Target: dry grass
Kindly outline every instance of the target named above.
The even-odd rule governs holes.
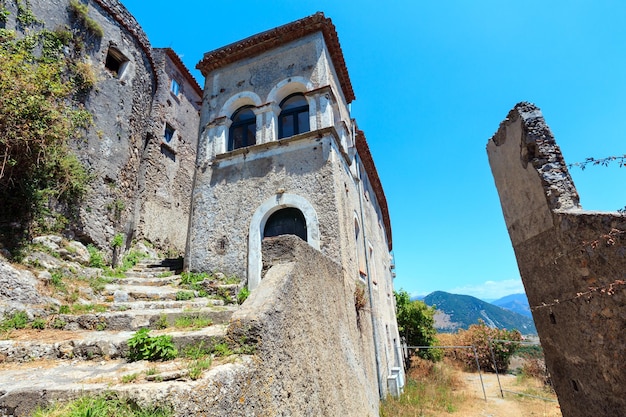
[[[440,417],[454,415],[461,417],[482,417],[487,416],[526,417],[530,416],[545,417],[562,417],[558,403],[516,394],[512,392],[538,396],[556,400],[556,396],[549,388],[545,388],[542,380],[526,374],[520,376],[508,375],[499,375],[503,389],[507,391],[502,399],[497,379],[495,373],[483,373],[480,377],[477,372],[466,372],[462,366],[448,358],[436,364],[422,359],[414,359],[407,375],[407,382],[403,395],[398,399],[389,398],[381,403],[380,417]],[[481,376],[484,384],[487,401],[485,400],[481,383]]]
[[[422,416],[452,413],[465,401],[465,394],[459,391],[463,384],[454,369],[443,363],[435,363],[416,357],[412,361],[412,365],[407,375],[407,382],[402,396],[398,399],[388,399],[382,402],[380,415],[385,417]]]

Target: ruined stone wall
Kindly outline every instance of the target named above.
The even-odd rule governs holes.
[[[263,256],[267,264],[271,266],[262,282],[231,320],[229,333],[236,341],[242,336],[260,343],[256,356],[259,366],[258,372],[246,382],[246,391],[232,407],[238,410],[237,415],[251,415],[260,410],[263,415],[331,416],[378,416],[378,397],[375,369],[371,360],[374,351],[371,339],[371,324],[365,311],[356,311],[354,301],[355,280],[343,278],[342,267],[294,236],[283,236],[263,242]]]
[[[618,213],[584,212],[578,203],[578,195],[559,149],[538,108],[528,103],[519,103],[509,114],[487,146],[490,164],[499,194],[505,219],[535,322],[564,417],[607,416],[621,415],[626,408],[626,368],[622,365],[626,350],[626,285],[623,272],[626,268],[626,216]]]
[[[191,191],[196,157],[201,89],[172,49],[152,49],[147,37],[136,20],[118,0],[92,0],[86,2],[89,17],[102,29],[102,37],[88,32],[69,6],[69,0],[31,0],[29,4],[35,16],[42,22],[39,26],[46,29],[68,28],[78,37],[83,37],[83,50],[69,51],[87,62],[96,77],[96,83],[84,98],[84,104],[93,116],[93,125],[88,129],[84,138],[79,138],[72,143],[79,158],[93,176],[88,192],[79,210],[78,222],[70,225],[70,232],[84,242],[95,242],[101,249],[110,250],[111,239],[118,233],[124,234],[127,248],[133,238],[148,240],[157,248],[183,254],[186,243]],[[122,63],[117,72],[107,66],[107,57],[113,50]],[[6,28],[15,28],[16,3],[8,1],[7,6],[11,14]],[[171,141],[163,140],[166,123],[176,131]],[[176,79],[180,88],[177,94],[171,92],[171,79]]]
[[[93,116],[93,124],[86,133],[85,138],[78,138],[72,144],[79,158],[93,176],[87,195],[80,208],[78,222],[70,225],[70,231],[83,241],[92,242],[103,248],[108,248],[112,237],[117,233],[123,233],[128,237],[132,236],[135,224],[133,209],[135,199],[144,133],[148,124],[155,80],[149,44],[145,35],[135,20],[117,0],[101,0],[88,2],[88,15],[103,31],[102,37],[88,32],[69,9],[69,0],[30,0],[28,4],[34,14],[41,22],[38,27],[53,30],[60,28],[69,28],[76,37],[83,36],[83,51],[70,51],[78,54],[90,66],[97,79],[95,85],[84,98],[84,104]],[[117,74],[106,68],[107,55],[112,47],[127,60]],[[9,1],[7,5],[11,14],[7,23],[9,29],[14,28],[15,4]]]
[[[175,52],[170,49],[154,49],[153,54],[158,76],[157,90],[154,96],[149,128],[146,134],[139,185],[138,212],[137,237],[150,241],[155,247],[183,254],[186,246],[193,178],[195,167],[201,95],[200,88],[183,66]],[[174,80],[176,87],[171,87]]]

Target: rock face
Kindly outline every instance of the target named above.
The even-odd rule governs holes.
[[[530,103],[519,103],[509,114],[487,145],[487,151],[506,223],[549,369],[564,417],[607,416],[622,415],[626,407],[626,369],[622,364],[626,349],[626,283],[623,278],[626,261],[625,252],[626,216],[618,213],[584,212],[578,203],[579,198],[560,151],[538,108]]]
[[[259,343],[257,372],[251,377],[237,407],[248,407],[249,414],[240,409],[242,415],[250,415],[258,407],[271,415],[324,416],[378,416],[378,397],[371,323],[368,311],[355,309],[354,281],[342,279],[341,267],[312,248],[296,236],[281,236],[275,240],[263,241],[263,253],[271,265],[261,283],[231,319],[228,335],[235,340],[243,339]]]
[[[0,255],[0,317],[18,311],[25,311],[31,318],[39,308],[43,308],[46,303],[50,301],[47,297],[42,297],[37,288],[41,284],[37,278],[29,271],[16,269]]]

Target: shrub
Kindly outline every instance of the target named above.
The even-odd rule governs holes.
[[[45,409],[38,408],[34,413],[33,417],[75,416],[95,417],[102,416],[133,417],[169,417],[173,415],[173,411],[166,407],[147,406],[143,407],[138,406],[135,402],[119,397],[114,393],[109,392],[96,396],[87,396],[79,398],[69,402],[58,402]]]
[[[42,318],[35,318],[31,323],[31,328],[34,329],[41,330],[45,329],[46,325],[46,321]]]
[[[96,268],[105,268],[106,263],[102,254],[93,244],[88,244],[87,249],[90,256],[89,266]]]
[[[76,90],[72,62],[64,57],[63,46],[67,40],[63,32],[53,32],[45,30],[28,32],[23,36],[17,37],[14,32],[3,29],[0,38],[0,135],[0,155],[5,155],[0,162],[0,199],[4,202],[0,207],[0,218],[18,219],[23,224],[31,227],[25,231],[31,233],[64,228],[69,224],[65,214],[74,214],[77,203],[85,193],[91,176],[74,154],[69,145],[70,141],[82,136],[83,129],[91,124],[91,115],[73,97]],[[31,24],[33,19],[25,7],[18,14],[21,24]],[[63,215],[50,207],[58,207]]]
[[[69,10],[71,11],[76,20],[80,22],[91,35],[101,38],[104,34],[102,27],[92,18],[88,16],[88,6],[82,3],[78,0],[70,0]]]
[[[234,353],[231,349],[227,343],[223,342],[223,343],[216,344],[213,348],[213,353],[217,356],[228,356],[233,354]]]
[[[208,278],[210,276],[204,272],[201,273],[189,272],[186,271],[181,274],[181,285],[185,286],[188,288],[196,290],[200,289],[198,283]]]
[[[28,322],[28,315],[23,311],[18,311],[4,318],[0,323],[0,330],[5,331],[16,329],[23,329],[27,326]]]
[[[117,268],[119,272],[120,271],[126,271],[130,269],[136,265],[139,261],[147,256],[146,254],[135,250],[131,250],[130,252],[123,257],[121,265]]]
[[[194,298],[194,293],[191,291],[178,291],[176,294],[176,300],[181,301],[190,300]]]
[[[553,388],[551,377],[546,367],[545,360],[538,358],[525,359],[521,369],[521,374],[520,374],[522,378],[535,378],[543,383],[544,387],[547,387],[552,390]]]
[[[111,248],[119,248],[123,245],[124,239],[124,238],[123,234],[119,233],[117,233],[113,238],[110,244]]]
[[[167,360],[175,358],[178,353],[173,343],[171,335],[163,335],[152,337],[148,335],[150,329],[144,328],[137,331],[127,343],[129,348],[129,361],[146,360],[150,361]]]
[[[504,329],[490,328],[483,322],[470,326],[468,330],[461,330],[457,333],[456,344],[464,346],[476,346],[479,364],[482,370],[495,372],[492,355],[489,346],[489,340],[492,340],[491,347],[492,347],[498,372],[507,372],[511,357],[519,346],[521,335],[516,329],[511,331]],[[464,364],[467,369],[474,369],[476,365],[476,361],[473,349],[459,349],[455,353],[457,359]]]
[[[239,292],[237,296],[237,301],[239,305],[244,304],[242,303],[249,297],[250,293],[249,289],[247,287],[243,287]]]

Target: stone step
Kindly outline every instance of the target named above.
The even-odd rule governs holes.
[[[8,364],[0,365],[0,416],[20,416],[31,415],[37,407],[45,407],[53,401],[76,398],[80,396],[114,392],[131,399],[137,404],[172,403],[180,406],[186,404],[186,399],[211,386],[219,387],[232,380],[244,380],[248,371],[255,365],[251,356],[237,356],[225,358],[214,358],[210,368],[205,370],[195,381],[190,378],[189,371],[194,366],[190,359],[179,359],[163,362],[153,362],[141,361],[129,363],[123,360],[93,361],[36,361],[26,364]],[[216,405],[207,403],[205,408],[209,410]],[[176,415],[187,415],[184,411]]]
[[[166,324],[170,327],[174,325],[177,319],[186,318],[195,318],[210,319],[212,324],[224,324],[228,322],[233,313],[238,308],[233,305],[225,306],[216,306],[208,305],[205,298],[204,303],[199,308],[183,304],[173,308],[153,309],[144,309],[138,308],[121,311],[115,311],[99,313],[92,313],[75,315],[71,314],[61,314],[55,317],[54,321],[58,323],[65,323],[63,330],[136,330],[142,328],[160,329]]]
[[[113,283],[105,285],[104,289],[101,291],[101,295],[106,298],[111,296],[114,302],[123,302],[139,300],[176,300],[176,294],[181,291],[188,291],[184,289],[167,286],[133,285],[121,285]]]
[[[148,301],[141,300],[128,302],[118,302],[110,304],[108,309],[118,311],[137,310],[151,310],[174,309],[195,309],[207,306],[224,306],[224,301],[220,299],[212,299],[199,297],[191,300],[170,300]]]
[[[166,273],[174,273],[174,271],[166,267],[152,267],[154,268],[146,267],[141,267],[136,265],[127,271],[126,270],[126,274],[139,274],[156,275]]]
[[[19,332],[11,333],[17,338],[10,340],[0,340],[0,363],[20,363],[46,359],[71,359],[78,360],[109,359],[125,358],[129,350],[126,342],[136,333],[132,331],[79,331],[46,330],[39,332]],[[224,342],[227,325],[218,324],[204,328],[184,331],[169,329],[150,331],[150,337],[165,334],[172,336],[174,345],[180,350],[186,347],[203,343],[204,348]]]
[[[173,275],[173,276],[161,278],[147,274],[141,274],[137,273],[133,274],[126,273],[126,278],[118,278],[113,281],[112,280],[112,284],[125,285],[153,286],[164,286],[173,284],[177,284],[180,280],[180,276]]]
[[[178,258],[167,258],[165,259],[144,259],[139,261],[135,266],[137,268],[147,269],[164,268],[168,270],[183,270],[183,260]]]

